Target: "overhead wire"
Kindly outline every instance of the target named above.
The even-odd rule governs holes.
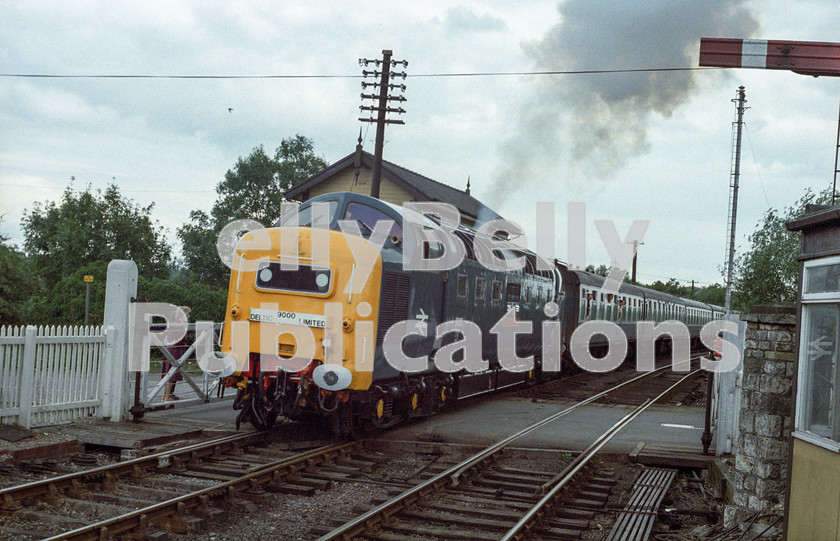
[[[772,208],[769,202],[766,192],[758,161],[757,161],[754,150],[749,133],[746,122],[743,123],[744,126],[751,152],[758,176],[762,190],[768,210]]]
[[[294,74],[254,75],[236,75],[214,74],[209,75],[187,74],[70,74],[48,73],[44,74],[32,73],[0,73],[0,78],[85,79],[147,79],[216,80],[223,79],[227,80],[248,79],[256,80],[265,79],[348,79],[363,78],[361,74]],[[569,70],[516,71],[510,72],[448,72],[417,74],[408,74],[405,78],[471,77],[490,77],[560,75],[636,73],[658,72],[702,71],[726,69],[714,67],[666,67],[664,68],[648,68]]]

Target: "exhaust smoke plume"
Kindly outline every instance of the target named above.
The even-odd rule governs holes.
[[[651,116],[657,114],[665,117],[689,99],[698,72],[686,71],[599,74],[577,74],[533,77],[531,98],[522,107],[509,140],[501,144],[500,160],[487,200],[490,206],[502,206],[513,186],[524,187],[567,179],[588,180],[608,177],[621,162],[648,149],[646,132]],[[744,0],[715,0],[704,2],[676,2],[672,0],[641,0],[637,2],[617,2],[613,0],[569,0],[559,4],[560,22],[538,41],[527,45],[525,50],[535,61],[537,71],[614,70],[652,68],[697,67],[700,37],[750,37],[758,28],[758,22],[747,8]]]

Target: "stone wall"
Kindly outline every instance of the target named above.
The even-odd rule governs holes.
[[[735,481],[733,503],[725,509],[725,522],[730,525],[742,520],[756,512],[766,510],[784,502],[785,486],[787,478],[787,458],[792,422],[791,416],[792,384],[795,367],[794,345],[796,320],[795,306],[791,304],[757,305],[740,317],[747,323],[743,364],[743,379],[740,403],[739,434],[735,450]]]

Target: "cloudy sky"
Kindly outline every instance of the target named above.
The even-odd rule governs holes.
[[[810,78],[784,71],[718,70],[554,75],[526,75],[533,72],[697,67],[701,36],[840,42],[840,7],[835,0],[785,1],[570,0],[377,2],[275,1],[1,2],[0,71],[5,74],[73,75],[246,76],[254,78],[74,78],[0,77],[0,233],[21,244],[20,217],[38,201],[58,200],[66,186],[104,188],[110,181],[141,205],[155,202],[153,213],[178,249],[175,231],[194,209],[209,210],[216,196],[214,189],[227,170],[259,144],[273,152],[282,139],[299,133],[313,140],[317,153],[332,163],[353,151],[360,126],[365,130],[365,148],[373,152],[374,130],[359,122],[360,57],[378,58],[384,48],[409,61],[404,126],[388,127],[384,158],[462,190],[470,177],[473,194],[534,236],[536,202],[555,203],[557,256],[567,258],[567,236],[585,234],[588,263],[610,263],[592,220],[613,220],[622,239],[634,220],[651,220],[639,256],[640,281],[720,282],[724,254],[736,87],[746,86],[747,104],[738,225],[740,247],[768,207],[784,208],[810,189],[831,187],[840,96],[840,78]],[[568,231],[565,213],[569,202],[586,202],[586,231]]]

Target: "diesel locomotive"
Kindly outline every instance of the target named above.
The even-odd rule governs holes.
[[[460,224],[448,233],[463,245],[463,257],[456,266],[439,272],[405,265],[408,254],[431,262],[446,250],[435,240],[417,240],[417,230],[435,230],[441,222],[411,210],[360,194],[332,192],[309,200],[271,228],[249,233],[240,240],[233,260],[221,350],[237,360],[237,371],[225,379],[224,385],[238,389],[233,408],[242,410],[236,420],[267,429],[281,416],[291,419],[314,417],[328,421],[336,435],[348,435],[359,430],[385,428],[407,419],[434,414],[451,402],[508,387],[533,384],[542,376],[544,338],[557,342],[557,352],[567,351],[575,327],[589,319],[611,320],[626,330],[632,341],[635,321],[677,319],[687,324],[695,341],[701,324],[720,316],[722,309],[623,283],[616,294],[602,294],[603,278],[553,262],[540,261],[537,255],[495,236],[494,241]],[[522,322],[531,322],[527,332],[505,333]],[[517,262],[496,268],[485,264],[490,253],[496,262]],[[543,337],[543,328],[560,338]],[[592,340],[592,350],[607,346]]]

